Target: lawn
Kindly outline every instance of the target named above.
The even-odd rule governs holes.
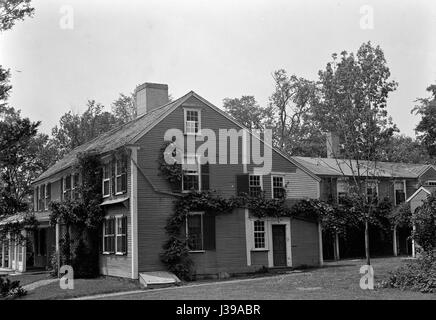
[[[142,293],[122,296],[108,297],[112,299],[209,299],[215,300],[252,299],[374,299],[436,299],[436,294],[426,294],[410,291],[403,291],[396,289],[381,288],[373,290],[362,290],[359,285],[360,278],[359,269],[364,264],[364,260],[345,260],[340,262],[326,263],[325,267],[317,269],[310,269],[300,273],[292,273],[248,279],[238,279],[227,281],[204,283],[192,283],[186,286],[164,289],[146,290]],[[386,277],[388,273],[407,261],[400,258],[380,258],[372,260],[375,276],[375,283]]]
[[[48,285],[37,288],[28,292],[28,294],[20,299],[40,300],[63,299],[75,298],[76,297],[93,295],[105,293],[111,293],[116,292],[138,290],[140,287],[138,282],[126,279],[111,277],[101,277],[94,279],[74,279],[74,289],[61,289],[59,282],[55,282]]]
[[[23,286],[27,285],[31,283],[36,282],[41,280],[52,279],[52,278],[49,273],[43,272],[39,273],[34,273],[30,274],[26,273],[22,274],[10,275],[6,276],[12,281],[20,281],[20,285]]]

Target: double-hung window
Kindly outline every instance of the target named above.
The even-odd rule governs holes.
[[[116,180],[116,185],[115,183],[116,189],[116,194],[121,194],[126,192],[127,190],[127,162],[126,157],[123,156],[121,159],[116,160],[115,172]]]
[[[200,134],[201,126],[201,111],[198,109],[192,109],[186,108],[185,110],[184,108],[185,128],[185,134],[192,135]]]
[[[79,197],[79,189],[78,191],[79,183],[79,175],[80,174],[76,173],[72,175],[72,195],[73,199],[78,199]]]
[[[39,188],[40,195],[39,196],[39,208],[37,208],[41,211],[44,211],[45,209],[45,185],[41,185]]]
[[[63,198],[64,200],[68,200],[71,199],[71,175],[67,175],[64,179]]]
[[[261,196],[262,190],[262,179],[260,175],[249,175],[249,195],[252,197],[257,197]]]
[[[402,203],[406,200],[405,197],[405,188],[404,181],[395,181],[394,184],[394,189],[395,205],[398,205]]]
[[[107,197],[110,196],[110,170],[111,168],[110,163],[108,163],[103,166],[103,176],[102,189],[102,193],[103,197]]]
[[[266,247],[266,238],[265,225],[265,221],[259,220],[255,220],[253,224],[254,224],[254,248],[257,249],[265,249]]]
[[[272,178],[272,195],[274,199],[281,199],[285,197],[284,178],[285,177],[281,176],[277,175],[278,176],[273,175]]]
[[[49,204],[51,201],[51,183],[49,183],[45,185],[45,210],[48,210]]]
[[[367,202],[370,203],[377,201],[377,193],[378,193],[377,181],[369,180],[371,181],[367,181],[366,185],[367,193]]]
[[[116,254],[126,254],[127,252],[127,217],[123,216],[118,216],[120,217],[116,217]]]
[[[196,156],[187,156],[182,166],[182,191],[201,191],[200,184],[200,164]]]
[[[115,217],[110,217],[104,220],[103,225],[103,254],[113,254],[122,255],[127,254],[127,216],[117,216]]]
[[[203,242],[204,237],[203,232],[203,220],[204,212],[194,212],[187,215],[186,220],[186,233],[188,241],[188,246],[189,250],[194,251],[200,251],[204,250]]]
[[[115,226],[116,222],[115,218],[111,217],[112,218],[109,218],[104,221],[103,230],[103,253],[107,254],[114,253],[115,251]]]

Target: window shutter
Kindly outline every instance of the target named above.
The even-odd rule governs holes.
[[[51,183],[48,183],[47,186],[47,196],[46,194],[47,200],[47,206],[48,206],[51,200]]]
[[[209,163],[208,163],[201,165],[201,189],[202,191],[206,191],[210,189],[209,182]]]
[[[60,199],[63,200],[63,185],[64,181],[62,177],[60,180],[60,190],[61,196],[60,194]]]
[[[125,234],[125,238],[124,249],[123,247],[124,254],[127,254],[128,245],[127,244],[128,234],[127,236],[128,231],[127,224],[127,216],[124,216],[123,219],[123,233]]]
[[[213,213],[209,213],[209,212],[204,214],[203,219],[203,232],[204,250],[215,250],[216,248],[216,240],[215,219],[215,214]]]
[[[111,164],[111,194],[115,195],[115,185],[116,181],[115,176],[115,161],[112,161]]]
[[[249,194],[249,174],[238,174],[240,175],[236,175],[236,193],[237,195],[241,195],[242,193]]]

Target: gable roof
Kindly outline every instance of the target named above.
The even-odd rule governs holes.
[[[117,149],[125,145],[133,143],[140,134],[146,130],[150,129],[161,120],[170,112],[176,108],[189,98],[191,93],[191,92],[176,100],[154,109],[147,113],[138,117],[137,118],[107,132],[75,148],[38,177],[33,183],[40,181],[71,166],[77,161],[77,157],[80,153],[88,151],[95,151],[101,154]]]
[[[429,195],[432,193],[427,189],[424,187],[422,186],[414,192],[406,201],[407,202],[409,202],[419,194],[419,193],[424,192],[428,194]]]
[[[232,122],[240,128],[247,130],[251,135],[260,139],[251,131],[228,114],[197,94],[193,90],[176,100],[154,109],[147,113],[129,122],[111,130],[75,148],[38,177],[33,183],[41,181],[74,165],[77,160],[77,156],[81,153],[89,151],[94,151],[103,154],[117,149],[123,146],[136,143],[136,142],[162,120],[191,97],[194,97]],[[320,178],[302,164],[288,156],[279,150],[265,143],[269,147],[317,181],[320,181]]]
[[[434,166],[423,164],[396,163],[394,162],[376,162],[375,167],[373,162],[363,161],[359,161],[362,176],[367,174],[376,177],[401,178],[417,178]],[[294,156],[292,158],[308,168],[317,175],[322,176],[352,176],[354,171],[350,168],[357,169],[357,160],[352,160],[329,158],[302,157]]]

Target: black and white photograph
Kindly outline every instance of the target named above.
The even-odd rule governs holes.
[[[436,1],[432,0],[105,0],[0,0],[0,299],[0,306],[13,300],[16,309],[25,300],[93,300],[140,301],[140,309],[153,302],[171,318],[258,319],[268,316],[267,301],[330,300],[436,300]]]

